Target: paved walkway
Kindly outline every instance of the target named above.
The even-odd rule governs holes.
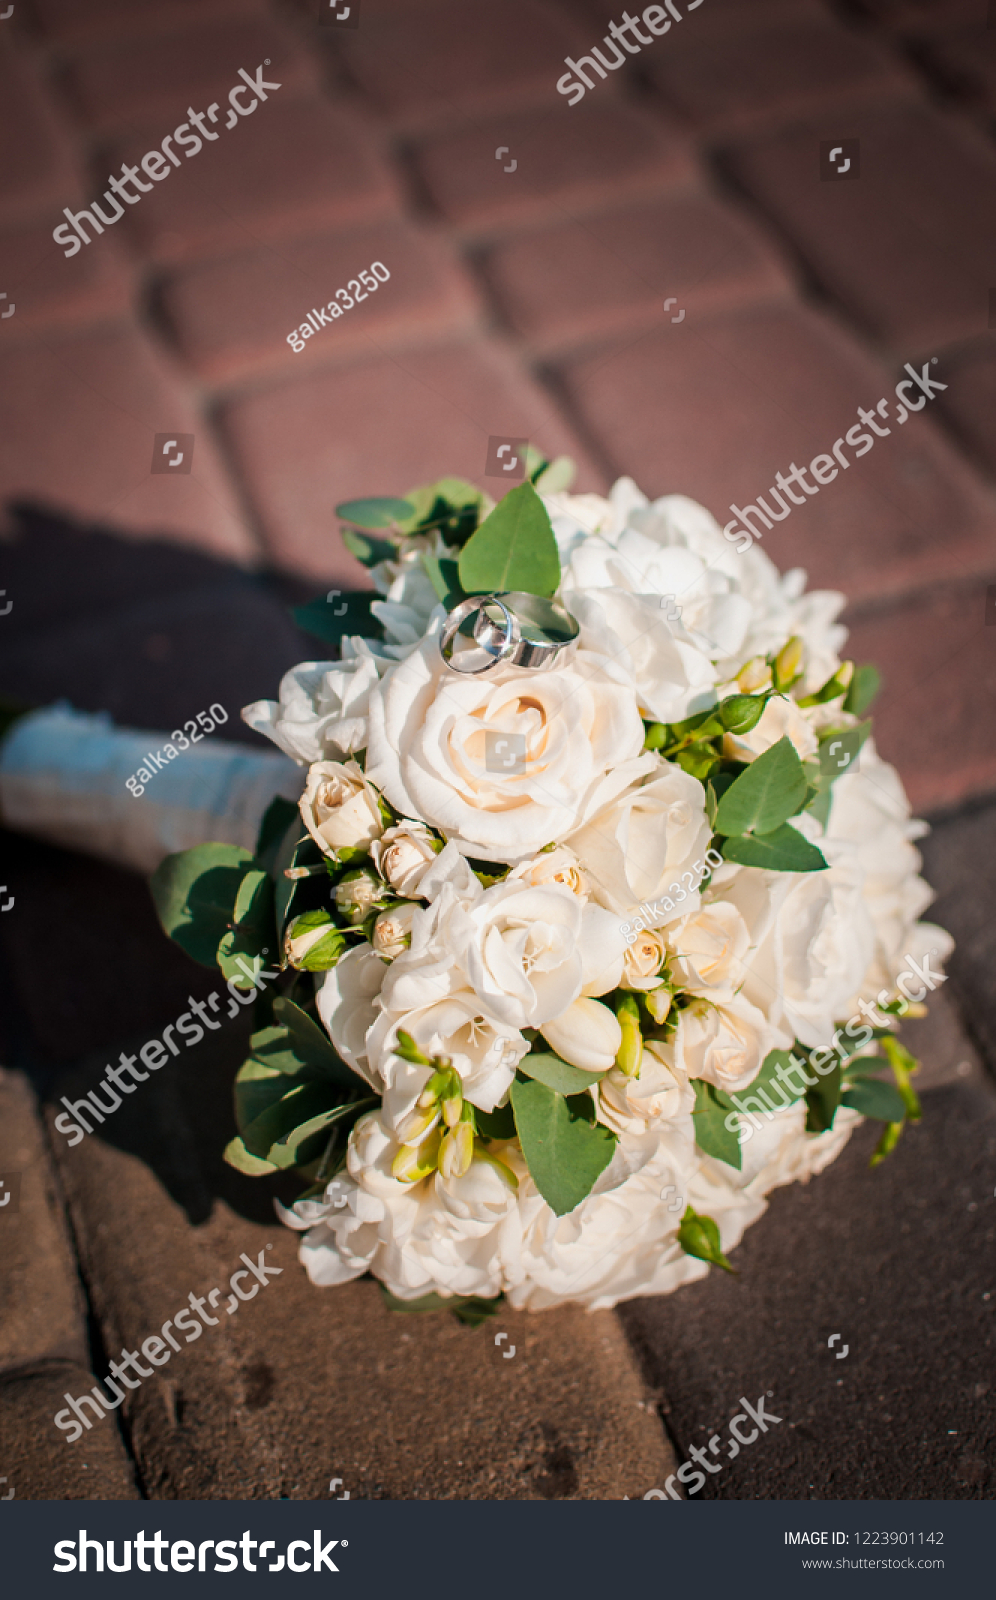
[[[996,37],[986,0],[706,0],[572,106],[555,84],[623,12],[612,0],[357,0],[358,28],[318,26],[319,0],[18,0],[0,35],[0,308],[0,497],[14,542],[0,557],[14,611],[6,621],[4,687],[38,699],[60,694],[153,726],[212,702],[256,698],[301,650],[272,597],[362,581],[335,532],[334,503],[456,472],[501,492],[484,473],[489,435],[523,436],[580,462],[579,488],[600,489],[625,470],[650,493],[689,492],[725,522],[795,462],[810,463],[873,412],[875,444],[764,537],[772,557],[850,595],[851,654],[885,667],[877,736],[919,809],[942,821],[928,856],[946,921],[963,943],[933,1045],[936,1118],[869,1178],[858,1147],[808,1190],[783,1194],[743,1245],[744,1275],[630,1309],[623,1320],[681,1452],[756,1385],[793,1398],[785,1429],[715,1482],[714,1494],[982,1496],[993,1462],[992,1327],[992,1091],[961,1027],[991,1059],[996,1038],[986,873],[993,857],[996,757],[996,460]],[[151,1330],[163,1281],[187,1293],[245,1231],[267,1236],[245,1188],[225,1188],[204,1126],[173,1104],[156,1130],[85,1150],[63,1172],[88,1299],[106,1344]],[[7,1061],[52,1075],[136,1032],[147,1038],[191,979],[168,962],[149,922],[116,976],[95,958],[53,994],[28,961],[55,920],[87,902],[90,942],[141,915],[139,884],[6,838],[0,863],[27,920],[0,933],[20,1011],[3,1040]],[[188,1392],[135,1415],[126,1458],[100,1459],[107,1491],[315,1494],[341,1462],[297,1459],[280,1317],[242,1351],[223,1340]],[[602,1457],[566,1371],[518,1401],[515,1448],[489,1434],[471,1469],[440,1445],[414,1493],[641,1493],[666,1460],[614,1319],[603,1319],[621,1376],[597,1401],[616,1456]],[[345,1429],[361,1492],[401,1494],[421,1412],[392,1376],[397,1452],[371,1446],[356,1415]],[[115,224],[67,257],[51,236],[65,209],[79,216],[127,166],[139,178]],[[86,1344],[68,1276],[42,1349],[38,1381],[103,1356]],[[123,1185],[161,1255],[144,1256],[126,1229],[115,1269],[107,1184]],[[247,1479],[234,1435],[209,1445],[226,1393],[266,1465]],[[0,1363],[23,1374],[3,1391],[13,1416],[30,1414],[29,1334]],[[287,336],[341,288],[352,305],[295,351]],[[900,421],[896,390],[910,366],[932,390],[936,396]],[[256,109],[226,126],[240,67],[260,85]],[[193,436],[192,471],[149,470],[179,435]],[[328,1360],[374,1310],[358,1303],[331,1327]],[[852,1355],[837,1368],[822,1340],[853,1316]],[[348,285],[375,262],[391,275],[358,304]],[[51,1487],[57,1465],[37,1459],[34,1493],[88,1493]],[[452,1437],[473,1437],[473,1409]],[[828,1410],[828,1386],[852,1407]],[[236,569],[268,573],[269,591]]]

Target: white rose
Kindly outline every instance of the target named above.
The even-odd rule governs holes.
[[[747,927],[737,908],[720,899],[702,905],[698,911],[669,925],[666,934],[671,960],[672,975],[681,988],[694,992],[712,1000],[730,999],[744,981],[746,956],[751,942]]]
[[[436,634],[395,667],[371,695],[367,773],[400,812],[418,816],[457,843],[464,854],[514,865],[575,829],[606,789],[599,784],[611,773],[618,789],[636,772],[650,769],[645,757],[640,761],[644,732],[633,690],[610,662],[582,650],[571,664],[540,674],[506,668],[484,678],[462,677],[441,661]],[[515,770],[488,770],[489,734],[522,739],[524,753]]]
[[[849,1016],[852,997],[861,993],[875,950],[874,930],[863,898],[861,867],[850,851],[826,847],[831,869],[808,873],[769,872],[751,868],[732,872],[722,886],[723,899],[737,907],[747,926],[751,941],[742,996],[765,1013],[786,1046],[796,1037],[809,1048],[829,1044],[836,1024]],[[818,825],[809,817],[796,819],[805,836],[819,834]]]
[[[418,886],[427,869],[436,859],[438,841],[423,823],[407,820],[386,830],[371,846],[370,853],[375,865],[397,894],[412,899],[418,892]]]
[[[811,723],[793,700],[782,696],[776,696],[769,700],[760,719],[754,728],[745,734],[737,735],[728,732],[724,738],[724,753],[728,759],[749,762],[787,736],[802,760],[818,756],[819,741]]]
[[[310,767],[306,786],[299,802],[299,810],[308,832],[327,856],[344,847],[356,847],[369,843],[384,831],[384,822],[376,792],[356,762],[341,763],[321,760]]]
[[[658,594],[632,594],[619,587],[570,590],[565,599],[581,626],[580,641],[583,648],[606,652],[631,680],[643,717],[664,722],[680,721],[715,700],[716,671],[709,658],[687,634],[680,620],[669,620]]]
[[[675,1065],[691,1079],[701,1078],[728,1092],[743,1088],[756,1076],[766,1056],[779,1042],[763,1013],[740,994],[716,1004],[698,999],[677,1012],[678,1024],[674,1039]]]
[[[645,1041],[638,1076],[631,1078],[615,1067],[602,1078],[596,1088],[599,1120],[620,1136],[640,1134],[666,1124],[681,1131],[687,1143],[687,1158],[690,1165],[694,1157],[694,1130],[692,1120],[695,1098],[685,1075],[675,1069],[673,1047],[656,1040]]]
[[[261,700],[242,709],[242,719],[258,733],[264,734],[301,765],[343,757],[367,744],[367,712],[370,692],[379,679],[378,661],[362,639],[343,639],[343,659],[339,662],[305,662],[286,672],[279,686],[279,702]]]
[[[661,981],[660,974],[667,952],[663,937],[655,931],[648,929],[637,934],[633,942],[626,947],[621,981],[623,987],[632,990],[649,991],[659,986]]]
[[[653,774],[615,798],[570,836],[570,843],[581,859],[595,896],[607,908],[624,915],[643,902],[671,900],[673,910],[658,910],[651,918],[658,926],[695,903],[711,832],[704,806],[704,791],[700,782],[676,766],[657,762]]]
[[[389,908],[380,914],[373,928],[372,947],[379,956],[392,961],[409,948],[413,920],[418,908],[412,901]]]
[[[472,990],[459,989],[441,997],[431,979],[426,984],[423,1003],[400,1012],[383,1009],[367,1032],[366,1050],[372,1073],[384,1087],[384,1117],[396,1129],[414,1106],[432,1071],[408,1062],[395,1053],[399,1028],[407,1031],[425,1056],[446,1055],[461,1079],[464,1096],[483,1111],[493,1111],[509,1089],[519,1060],[530,1047],[520,1031],[486,1009]],[[410,960],[406,953],[391,966],[389,980],[401,963]],[[411,997],[411,985],[418,975],[409,969],[406,996]],[[383,991],[385,1000],[390,999],[390,980]]]
[[[439,602],[422,560],[423,552],[446,556],[451,553],[437,535],[432,538],[417,536],[406,539],[403,554],[395,561],[379,563],[371,569],[371,578],[385,598],[371,602],[371,613],[383,626],[384,642],[379,648],[385,656],[401,659],[410,654],[424,636]]]
[[[391,969],[365,941],[352,949],[326,975],[316,994],[316,1007],[334,1046],[344,1061],[379,1093],[383,1092],[383,1079],[371,1068],[367,1054],[367,1034],[379,1014],[378,999],[386,975]]]
[[[534,888],[556,883],[568,889],[584,903],[589,898],[589,889],[583,868],[575,852],[567,846],[559,846],[551,850],[546,850],[516,867],[508,875],[509,880],[521,880]]]
[[[605,1071],[613,1066],[622,1043],[622,1032],[619,1022],[608,1006],[593,998],[580,997],[560,1015],[544,1023],[540,1031],[555,1053],[572,1065],[589,1072]]]

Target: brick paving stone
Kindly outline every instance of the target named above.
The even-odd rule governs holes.
[[[975,15],[956,28],[949,19],[943,31],[918,31],[910,41],[917,60],[941,89],[953,98],[990,113],[996,110],[996,28],[986,29],[976,2],[973,7]]]
[[[5,226],[48,213],[79,193],[78,171],[69,140],[40,77],[24,57],[8,47],[0,50],[0,145],[5,155],[0,170],[0,223]]]
[[[233,18],[265,11],[265,0],[142,0],[142,4],[135,4],[135,0],[30,0],[46,39],[69,45],[97,38],[117,39],[126,34],[152,33],[217,16]]]
[[[220,18],[172,32],[163,38],[138,38],[119,43],[101,41],[74,55],[67,73],[67,87],[71,103],[86,126],[100,134],[136,126],[146,128],[153,119],[181,118],[187,105],[198,107],[217,97],[227,113],[228,90],[239,81],[238,70],[242,66],[253,76],[257,67],[269,58],[273,70],[266,75],[281,83],[280,96],[290,98],[296,90],[319,87],[318,63],[300,47],[294,34],[274,19],[250,16]]]
[[[477,315],[478,301],[474,288],[450,250],[434,235],[393,218],[357,231],[324,233],[181,269],[165,285],[164,302],[180,348],[189,365],[211,382],[226,382],[258,369],[286,365],[311,367],[375,352],[379,348],[422,341],[468,327]],[[347,282],[377,261],[392,275],[366,301],[353,307],[295,351],[287,341],[289,332],[299,327],[311,310],[325,310],[340,287],[350,300]]]
[[[470,126],[426,140],[412,149],[413,162],[433,204],[449,221],[465,229],[479,230],[535,221],[560,221],[581,210],[691,181],[696,171],[690,149],[666,119],[652,118],[635,107],[609,98],[569,108],[566,103],[551,108],[478,117]],[[508,152],[498,160],[495,153],[503,146]],[[515,161],[515,171],[504,170]]]
[[[38,1117],[32,1090],[23,1074],[0,1069],[0,1229],[0,1299],[4,1308],[0,1327],[0,1373],[47,1361],[60,1360],[85,1362],[87,1358],[83,1302],[65,1220],[56,1190],[44,1129]]]
[[[941,414],[962,445],[990,477],[996,478],[996,443],[992,423],[996,410],[996,326],[993,331],[952,351],[945,358],[946,364],[950,363],[951,379],[947,393],[939,397]]]
[[[281,100],[271,98],[231,132],[226,129],[224,112],[217,113],[218,139],[160,179],[160,185],[128,210],[123,225],[143,252],[163,261],[180,261],[313,231],[318,227],[357,225],[397,209],[394,179],[358,126],[361,120],[352,109],[312,99]],[[120,171],[123,161],[134,164],[163,140],[162,123],[143,136],[131,137],[104,153],[106,166],[95,166],[94,190],[106,171]]]
[[[61,505],[137,535],[153,531],[243,560],[252,557],[254,544],[212,441],[210,430],[159,355],[132,326],[124,324],[93,331],[20,343],[4,351],[0,341],[0,391],[17,396],[0,439],[0,498],[32,498],[50,506]],[[193,472],[175,477],[150,474],[155,434],[171,430],[195,434]]]
[[[549,457],[566,452],[579,461],[579,489],[599,488],[600,477],[550,398],[524,377],[504,351],[484,342],[468,342],[377,359],[331,373],[304,369],[296,379],[232,403],[222,421],[267,531],[268,547],[278,565],[357,588],[370,586],[364,570],[342,549],[332,509],[338,501],[363,495],[402,492],[448,473],[479,483],[497,498],[504,492],[500,480],[484,477],[488,437],[494,435],[530,437]]]
[[[135,1480],[134,1470],[116,1426],[112,1423],[87,1435],[86,1459],[80,1451],[67,1448],[67,1435],[54,1427],[54,1416],[66,1407],[65,1393],[77,1397],[88,1392],[97,1380],[84,1364],[46,1363],[38,1368],[0,1380],[0,1437],[3,1441],[4,1495],[12,1488],[16,1500],[88,1501],[97,1500],[133,1501],[143,1498]]]
[[[730,168],[772,222],[786,234],[820,283],[866,328],[889,343],[904,361],[921,352],[930,357],[942,343],[975,335],[986,328],[989,287],[996,282],[996,210],[991,202],[996,182],[996,152],[973,129],[956,124],[925,105],[895,104],[823,115],[791,129],[736,147],[728,156]],[[838,137],[860,139],[860,178],[820,181],[819,141]]]
[[[14,308],[13,315],[0,323],[0,349],[38,328],[67,323],[79,323],[117,316],[127,311],[131,300],[131,283],[128,265],[109,239],[99,251],[82,250],[67,260],[63,249],[53,241],[51,220],[0,234],[0,282],[7,297],[0,305],[0,314]]]
[[[895,376],[882,369],[821,316],[794,306],[758,306],[662,329],[563,365],[564,389],[577,417],[601,442],[615,471],[630,473],[648,494],[684,492],[706,505],[724,526],[731,518],[730,504],[745,505],[768,492],[777,471],[790,472],[793,460],[804,467],[858,424],[857,407],[872,408],[885,397],[895,424]],[[804,565],[814,587],[840,588],[854,599],[894,594],[921,584],[990,568],[996,524],[992,502],[939,429],[925,415],[914,416],[858,459],[845,449],[851,464],[805,505],[764,534],[763,547],[782,569]]]
[[[950,807],[963,800],[996,791],[996,626],[986,626],[986,587],[985,580],[913,596],[904,605],[880,615],[860,616],[852,622],[847,654],[857,661],[873,661],[883,674],[884,686],[873,708],[878,751],[898,768],[917,815]],[[989,579],[996,587],[996,546],[991,545]]]
[[[765,238],[729,207],[704,194],[682,194],[652,203],[634,204],[556,226],[498,246],[485,262],[485,273],[511,325],[538,350],[547,352],[640,326],[657,326],[683,314],[694,318],[716,306],[787,291],[791,279]],[[666,314],[663,301],[674,297],[674,303]]]
[[[842,104],[857,96],[892,94],[911,85],[912,77],[897,58],[872,39],[838,25],[823,7],[794,4],[781,7],[729,10],[708,14],[707,9],[685,20],[689,26],[673,30],[640,55],[647,72],[666,100],[697,128],[711,131],[735,129],[756,120],[808,113],[821,103]]]
[[[579,32],[566,14],[542,0],[504,0],[500,7],[468,7],[464,0],[439,0],[365,14],[356,32],[335,31],[335,45],[348,69],[383,116],[400,125],[412,127],[465,116],[473,119],[501,106],[540,103],[555,111],[563,106],[555,86],[565,71],[564,60],[584,44],[583,29]]]

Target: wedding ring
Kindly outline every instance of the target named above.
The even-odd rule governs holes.
[[[530,671],[545,671],[574,657],[578,646],[579,623],[559,602],[520,591],[505,591],[473,597],[464,601],[449,614],[439,641],[442,658],[451,669],[466,674],[483,675],[503,665]],[[480,649],[453,653],[453,644],[460,626],[476,612],[472,633]]]

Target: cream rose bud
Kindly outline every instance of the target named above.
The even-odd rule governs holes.
[[[385,826],[376,791],[356,762],[341,763],[326,761],[314,763],[309,769],[307,783],[298,808],[308,831],[325,854],[330,855],[341,848],[367,845],[382,835]]]
[[[414,902],[409,901],[386,910],[378,917],[373,930],[372,947],[379,955],[392,961],[410,947],[412,923],[419,908]]]
[[[648,929],[638,934],[634,943],[628,946],[625,951],[621,986],[631,990],[649,991],[661,983],[660,973],[667,953],[663,938],[659,933]]]
[[[724,754],[727,759],[750,762],[787,735],[802,760],[817,756],[819,748],[818,739],[810,721],[794,701],[783,696],[776,696],[769,700],[759,721],[753,729],[742,735],[726,734],[724,740]]]
[[[372,874],[364,871],[357,871],[348,874],[335,886],[335,898],[338,911],[347,918],[350,923],[355,925],[363,922],[380,898],[384,887]]]
[[[589,888],[582,864],[574,851],[565,845],[554,849],[542,851],[530,860],[522,863],[508,874],[509,880],[521,880],[533,887],[556,884],[568,889],[583,902],[588,900]]]
[[[419,882],[435,859],[441,844],[423,823],[408,820],[388,829],[371,844],[370,854],[378,870],[396,892],[407,899],[417,895]]]
[[[604,1004],[593,998],[583,997],[578,999],[560,1016],[542,1025],[540,1031],[553,1050],[564,1060],[582,1070],[593,1072],[607,1070],[613,1066],[622,1043],[622,1030],[613,1012]]]

